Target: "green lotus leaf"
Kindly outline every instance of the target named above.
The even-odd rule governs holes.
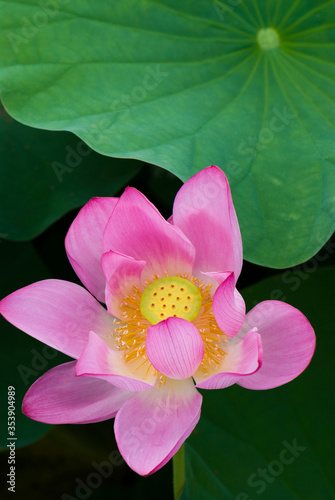
[[[121,2],[92,2],[88,0],[43,0],[34,4],[27,0],[2,0],[0,51],[0,86],[3,103],[10,114],[22,123],[43,129],[72,131],[98,152],[108,156],[140,159],[168,169],[184,181],[209,164],[218,164],[228,174],[242,231],[245,259],[271,267],[287,267],[305,261],[320,249],[334,230],[334,207],[335,119],[334,92],[335,2],[306,0],[247,0],[192,0],[185,2],[174,0],[125,0]]]

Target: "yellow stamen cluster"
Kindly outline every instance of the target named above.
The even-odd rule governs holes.
[[[121,320],[114,320],[117,326],[114,333],[116,347],[124,352],[124,358],[126,362],[133,365],[135,371],[140,371],[144,377],[151,372],[157,376],[158,386],[165,383],[166,377],[155,370],[146,355],[145,343],[148,327],[170,316],[182,317],[190,320],[198,329],[204,343],[204,356],[200,366],[205,376],[209,374],[208,369],[218,367],[226,353],[221,347],[226,341],[226,336],[217,325],[212,309],[211,283],[206,285],[198,278],[188,275],[160,278],[154,274],[152,281],[146,281],[143,290],[133,286],[133,294],[125,296],[121,306]],[[166,310],[166,314],[160,320],[160,314]],[[196,311],[196,317],[192,317],[192,311]],[[176,305],[172,315],[172,307],[175,303]],[[175,284],[178,289],[178,294],[175,290]],[[167,305],[163,310],[163,304]]]
[[[200,366],[203,370],[205,375],[208,375],[208,369],[212,367],[217,368],[221,362],[226,353],[222,348],[222,344],[227,343],[227,337],[220,329],[217,323],[212,310],[212,297],[211,293],[212,284],[204,285],[199,278],[192,277],[191,280],[199,289],[202,297],[202,306],[198,315],[192,322],[197,328],[201,336],[204,343],[204,356]]]

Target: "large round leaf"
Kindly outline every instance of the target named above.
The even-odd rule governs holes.
[[[1,137],[0,148],[1,163],[0,174],[0,237],[16,240],[25,240],[34,237],[69,210],[82,205],[95,196],[114,196],[139,170],[142,163],[132,160],[113,159],[97,154],[73,134],[62,132],[49,132],[28,127],[14,121],[0,108],[0,133]]]
[[[93,2],[89,0],[50,0],[33,4],[30,0],[2,1],[0,56],[0,82],[3,101],[10,114],[23,123],[42,128],[71,130],[86,141],[93,149],[110,156],[138,158],[164,167],[184,180],[209,164],[218,164],[229,176],[242,230],[246,260],[274,267],[288,267],[308,259],[326,242],[334,227],[334,116],[334,38],[335,2],[331,0],[316,4],[314,0],[250,1],[192,0],[183,3],[176,0],[125,0],[121,2]]]
[[[308,318],[315,329],[317,338],[317,348],[310,365],[302,375],[287,385],[269,391],[252,391],[236,386],[218,391],[203,391],[204,401],[200,424],[188,440],[186,447],[186,487],[182,498],[196,500],[251,500],[259,497],[265,500],[330,500],[334,498],[335,485],[334,476],[334,457],[335,435],[333,422],[335,407],[333,394],[335,382],[333,355],[335,348],[335,338],[333,334],[333,289],[335,277],[335,267],[317,269],[317,261],[313,267],[286,272],[281,276],[273,277],[247,289],[243,294],[249,308],[259,301],[275,296],[299,308]]]

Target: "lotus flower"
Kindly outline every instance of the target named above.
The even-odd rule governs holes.
[[[0,302],[0,311],[7,320],[28,334],[76,359],[49,370],[30,387],[23,401],[23,412],[32,419],[52,424],[97,422],[115,417],[115,435],[121,453],[131,468],[141,475],[151,474],[163,466],[176,452],[195,427],[200,417],[202,396],[197,389],[221,389],[236,383],[248,389],[269,389],[289,382],[306,368],[314,352],[315,336],[311,326],[303,314],[288,304],[273,300],[260,303],[246,315],[244,301],[235,286],[242,267],[242,245],[239,227],[227,179],[219,168],[212,166],[203,170],[188,180],[177,193],[171,217],[167,222],[152,204],[136,189],[127,188],[120,198],[93,198],[83,207],[69,229],[65,242],[67,254],[76,273],[87,289],[72,283],[53,279],[35,283],[13,293]],[[107,309],[98,302],[106,302]]]

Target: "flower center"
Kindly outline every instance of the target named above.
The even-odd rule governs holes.
[[[190,281],[180,277],[172,276],[158,279],[147,286],[142,295],[140,303],[140,310],[143,316],[153,324],[156,324],[170,317],[179,317],[191,321],[197,317],[200,311],[202,303],[202,298],[199,289]]]
[[[280,44],[280,39],[278,33],[275,29],[271,28],[266,28],[258,31],[257,36],[257,40],[259,45],[262,50],[272,50],[277,48]]]
[[[226,354],[223,348],[228,339],[217,325],[212,309],[211,284],[204,284],[199,278],[186,275],[160,278],[155,274],[152,281],[147,281],[144,288],[133,287],[133,293],[125,296],[121,306],[121,320],[114,319],[115,326],[114,339],[116,348],[123,352],[125,361],[133,367],[133,373],[141,374],[144,378],[151,372],[156,372],[158,387],[165,383],[167,377],[159,373],[153,368],[146,354],[146,337],[147,331],[151,324],[155,324],[172,316],[190,320],[197,328],[204,343],[204,356],[200,366],[206,377],[220,365],[222,359]]]

